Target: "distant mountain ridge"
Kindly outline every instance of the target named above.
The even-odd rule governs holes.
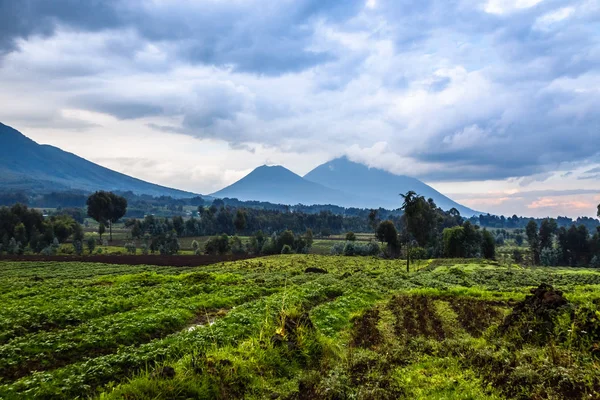
[[[337,205],[348,203],[347,194],[304,179],[300,176],[281,166],[268,166],[264,165],[255,169],[245,177],[221,190],[210,195],[221,198],[236,198],[243,201],[249,200],[264,201],[272,203],[293,205],[298,204],[333,204]]]
[[[196,194],[151,183],[120,173],[93,163],[73,154],[49,145],[41,145],[28,138],[15,129],[0,123],[0,190],[25,191],[37,191],[41,192],[54,191],[79,190],[90,192],[98,190],[131,191],[137,194],[146,194],[156,196],[170,196],[176,198],[194,197]]]
[[[381,207],[393,209],[398,208],[402,201],[399,193],[405,193],[411,190],[426,198],[433,198],[437,206],[445,210],[455,208],[464,216],[471,216],[479,213],[452,200],[418,179],[403,175],[398,175],[376,168],[371,168],[363,164],[350,161],[347,157],[341,157],[328,162],[317,167],[303,177],[308,180],[336,190],[342,191],[351,195],[364,195],[368,193],[370,197],[378,201]]]
[[[330,204],[345,207],[398,209],[403,201],[399,194],[412,190],[427,198],[433,198],[437,205],[446,210],[455,208],[464,216],[472,216],[478,212],[455,202],[419,180],[411,177],[392,174],[382,170],[370,168],[364,165],[352,162],[343,157],[321,165],[302,177],[281,166],[260,166],[243,178],[210,196],[221,198],[236,198],[243,201],[252,200],[291,205],[300,204],[310,205],[319,204]]]
[[[281,166],[260,166],[245,177],[211,195],[220,198],[236,198],[243,201],[260,201],[278,204],[333,205],[344,207],[398,209],[403,201],[399,194],[412,190],[427,198],[433,198],[437,205],[444,209],[457,208],[463,216],[477,215],[476,211],[455,202],[419,180],[408,176],[397,175],[350,161],[345,156],[318,166],[303,177]],[[197,196],[196,194],[147,182],[106,168],[50,145],[40,145],[9,126],[0,123],[0,190],[7,191],[43,192],[75,190],[89,192],[99,190],[124,191],[155,196],[170,196],[174,198],[187,198]]]

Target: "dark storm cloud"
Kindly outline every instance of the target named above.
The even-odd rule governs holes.
[[[155,116],[159,115],[163,112],[163,108],[157,105],[147,103],[117,99],[113,100],[104,99],[99,96],[97,97],[77,98],[72,101],[72,104],[82,109],[86,109],[112,115],[117,118],[122,120],[133,119],[151,116]]]
[[[122,0],[25,0],[21,1],[0,0],[0,51],[9,51],[14,49],[16,39],[28,37],[35,34],[50,35],[60,26],[89,31],[117,28],[133,28],[145,39],[152,42],[172,42],[175,48],[175,55],[188,61],[219,66],[232,66],[237,70],[263,74],[276,74],[301,70],[332,59],[333,55],[308,49],[313,33],[306,24],[320,18],[335,21],[339,21],[354,15],[363,2],[354,0],[345,2],[314,0],[294,1],[290,0],[267,3],[259,1],[237,2],[176,2],[154,3],[141,0],[126,1]]]
[[[52,35],[58,23],[81,29],[95,31],[115,27],[121,25],[121,12],[118,0],[0,0],[0,52],[5,52],[14,49],[16,38],[27,38],[32,35],[38,34],[45,35]]]

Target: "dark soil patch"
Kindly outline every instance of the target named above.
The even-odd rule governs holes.
[[[361,316],[356,317],[352,319],[353,326],[352,333],[351,345],[355,347],[370,348],[382,342],[382,336],[377,327],[377,323],[380,321],[379,309],[374,308],[364,312]]]
[[[506,335],[512,332],[520,339],[519,341],[544,345],[553,334],[555,323],[555,319],[557,315],[563,312],[573,312],[572,307],[561,291],[555,290],[551,285],[545,284],[541,284],[538,288],[530,290],[532,294],[528,296],[521,302],[517,304],[499,327],[499,334]]]
[[[315,273],[326,274],[328,273],[327,270],[315,267],[309,267],[304,270],[305,273]]]
[[[452,309],[456,312],[458,320],[462,326],[468,333],[474,337],[480,337],[489,326],[502,322],[503,313],[499,309],[496,302],[490,302],[466,298],[454,298],[448,302]]]
[[[395,327],[395,331],[398,336],[417,336],[421,335],[442,340],[447,336],[444,331],[441,319],[436,314],[433,302],[436,299],[421,295],[413,296],[399,295],[392,298],[388,304],[388,308],[393,312],[396,318]]]

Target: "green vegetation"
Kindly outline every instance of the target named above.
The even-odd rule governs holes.
[[[586,399],[600,397],[600,272],[592,269],[547,267],[527,268],[479,259],[413,260],[409,274],[404,261],[364,257],[341,257],[296,254],[274,256],[194,268],[185,268],[49,262],[0,262],[0,395],[0,399],[43,398],[118,398],[137,399],[238,398],[325,399],[348,398],[491,399],[511,398]]]

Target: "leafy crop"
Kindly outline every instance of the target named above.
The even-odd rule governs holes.
[[[365,257],[299,255],[281,255],[189,268],[46,262],[0,262],[0,399],[100,397],[105,398],[403,398],[565,398],[598,398],[599,394],[600,272],[581,268],[523,268],[476,260],[422,260],[415,264],[416,272],[406,273],[404,261]],[[515,336],[526,324],[502,335],[498,327],[514,307],[542,282],[561,289],[571,305],[555,317],[549,343],[530,343]]]

